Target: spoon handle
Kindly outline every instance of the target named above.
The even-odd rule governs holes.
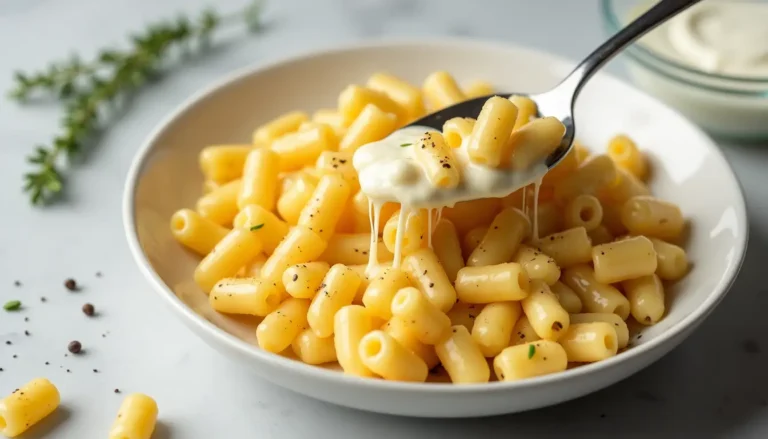
[[[594,73],[624,48],[646,33],[653,29],[678,13],[697,3],[702,0],[661,0],[645,13],[625,27],[591,53],[556,87],[559,93],[567,94],[572,96],[573,102],[583,86]]]

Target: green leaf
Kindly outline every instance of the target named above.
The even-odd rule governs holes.
[[[535,354],[536,348],[534,344],[530,344],[532,345],[529,345],[528,353],[527,357],[529,358],[527,359],[532,359]]]
[[[255,231],[260,229],[264,227],[264,223],[256,225],[255,225],[249,228],[250,231]]]
[[[5,311],[15,311],[21,308],[21,302],[18,300],[12,300],[7,302],[6,302],[3,307]]]
[[[404,143],[400,144],[400,147],[407,147],[412,145],[412,143]]]

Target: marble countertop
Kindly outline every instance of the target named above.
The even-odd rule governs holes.
[[[761,274],[768,256],[768,147],[722,145],[746,190],[751,230],[749,249],[742,272],[727,298],[693,336],[659,362],[619,384],[576,401],[523,414],[466,420],[424,420],[369,414],[311,400],[269,384],[215,352],[174,319],[134,266],[124,238],[120,215],[122,188],[129,164],[139,144],[160,119],[198,89],[239,67],[318,47],[386,37],[463,36],[514,42],[578,59],[603,39],[597,0],[568,1],[556,0],[272,0],[267,11],[268,30],[261,35],[228,39],[207,57],[196,59],[143,91],[71,178],[66,202],[43,209],[31,208],[19,188],[26,155],[34,144],[49,141],[57,126],[57,107],[45,104],[23,107],[2,99],[0,105],[0,303],[16,297],[25,303],[19,313],[0,313],[0,394],[5,395],[34,376],[46,376],[58,385],[64,398],[62,408],[23,438],[104,438],[125,392],[141,391],[154,396],[160,405],[161,420],[153,439],[257,438],[385,438],[418,437],[463,438],[483,432],[483,436],[508,438],[625,437],[768,438],[768,319],[768,289]],[[0,0],[0,91],[8,90],[14,69],[34,69],[74,51],[90,56],[102,45],[122,43],[127,32],[141,28],[148,21],[202,9],[204,0]],[[68,341],[81,340],[86,354],[66,356]],[[62,282],[72,276],[83,286],[79,292],[67,292]],[[79,310],[86,301],[94,304],[99,314],[89,319]],[[243,0],[218,0],[219,10],[235,10]],[[621,63],[612,63],[607,69],[622,76]]]

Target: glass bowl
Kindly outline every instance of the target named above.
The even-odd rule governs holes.
[[[755,141],[768,140],[768,77],[739,77],[709,73],[681,63],[676,60],[662,56],[643,45],[642,40],[626,49],[623,56],[630,76],[636,84],[650,94],[662,100],[714,135],[725,139],[741,141]],[[652,3],[647,0],[630,1],[624,0],[600,0],[603,28],[612,36],[641,10]]]

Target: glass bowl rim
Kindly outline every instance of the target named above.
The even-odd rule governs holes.
[[[694,76],[706,79],[715,79],[737,83],[753,85],[758,84],[764,84],[768,85],[768,76],[764,77],[750,77],[726,75],[706,72],[683,64],[669,58],[658,55],[651,50],[639,44],[633,44],[630,49],[625,52],[634,58],[638,56],[631,53],[635,51],[655,61]],[[612,33],[618,32],[624,26],[617,15],[614,6],[614,0],[600,0],[600,7],[602,18],[604,22]],[[694,81],[685,78],[674,76],[675,79],[690,83]],[[764,94],[760,92],[756,94]]]

